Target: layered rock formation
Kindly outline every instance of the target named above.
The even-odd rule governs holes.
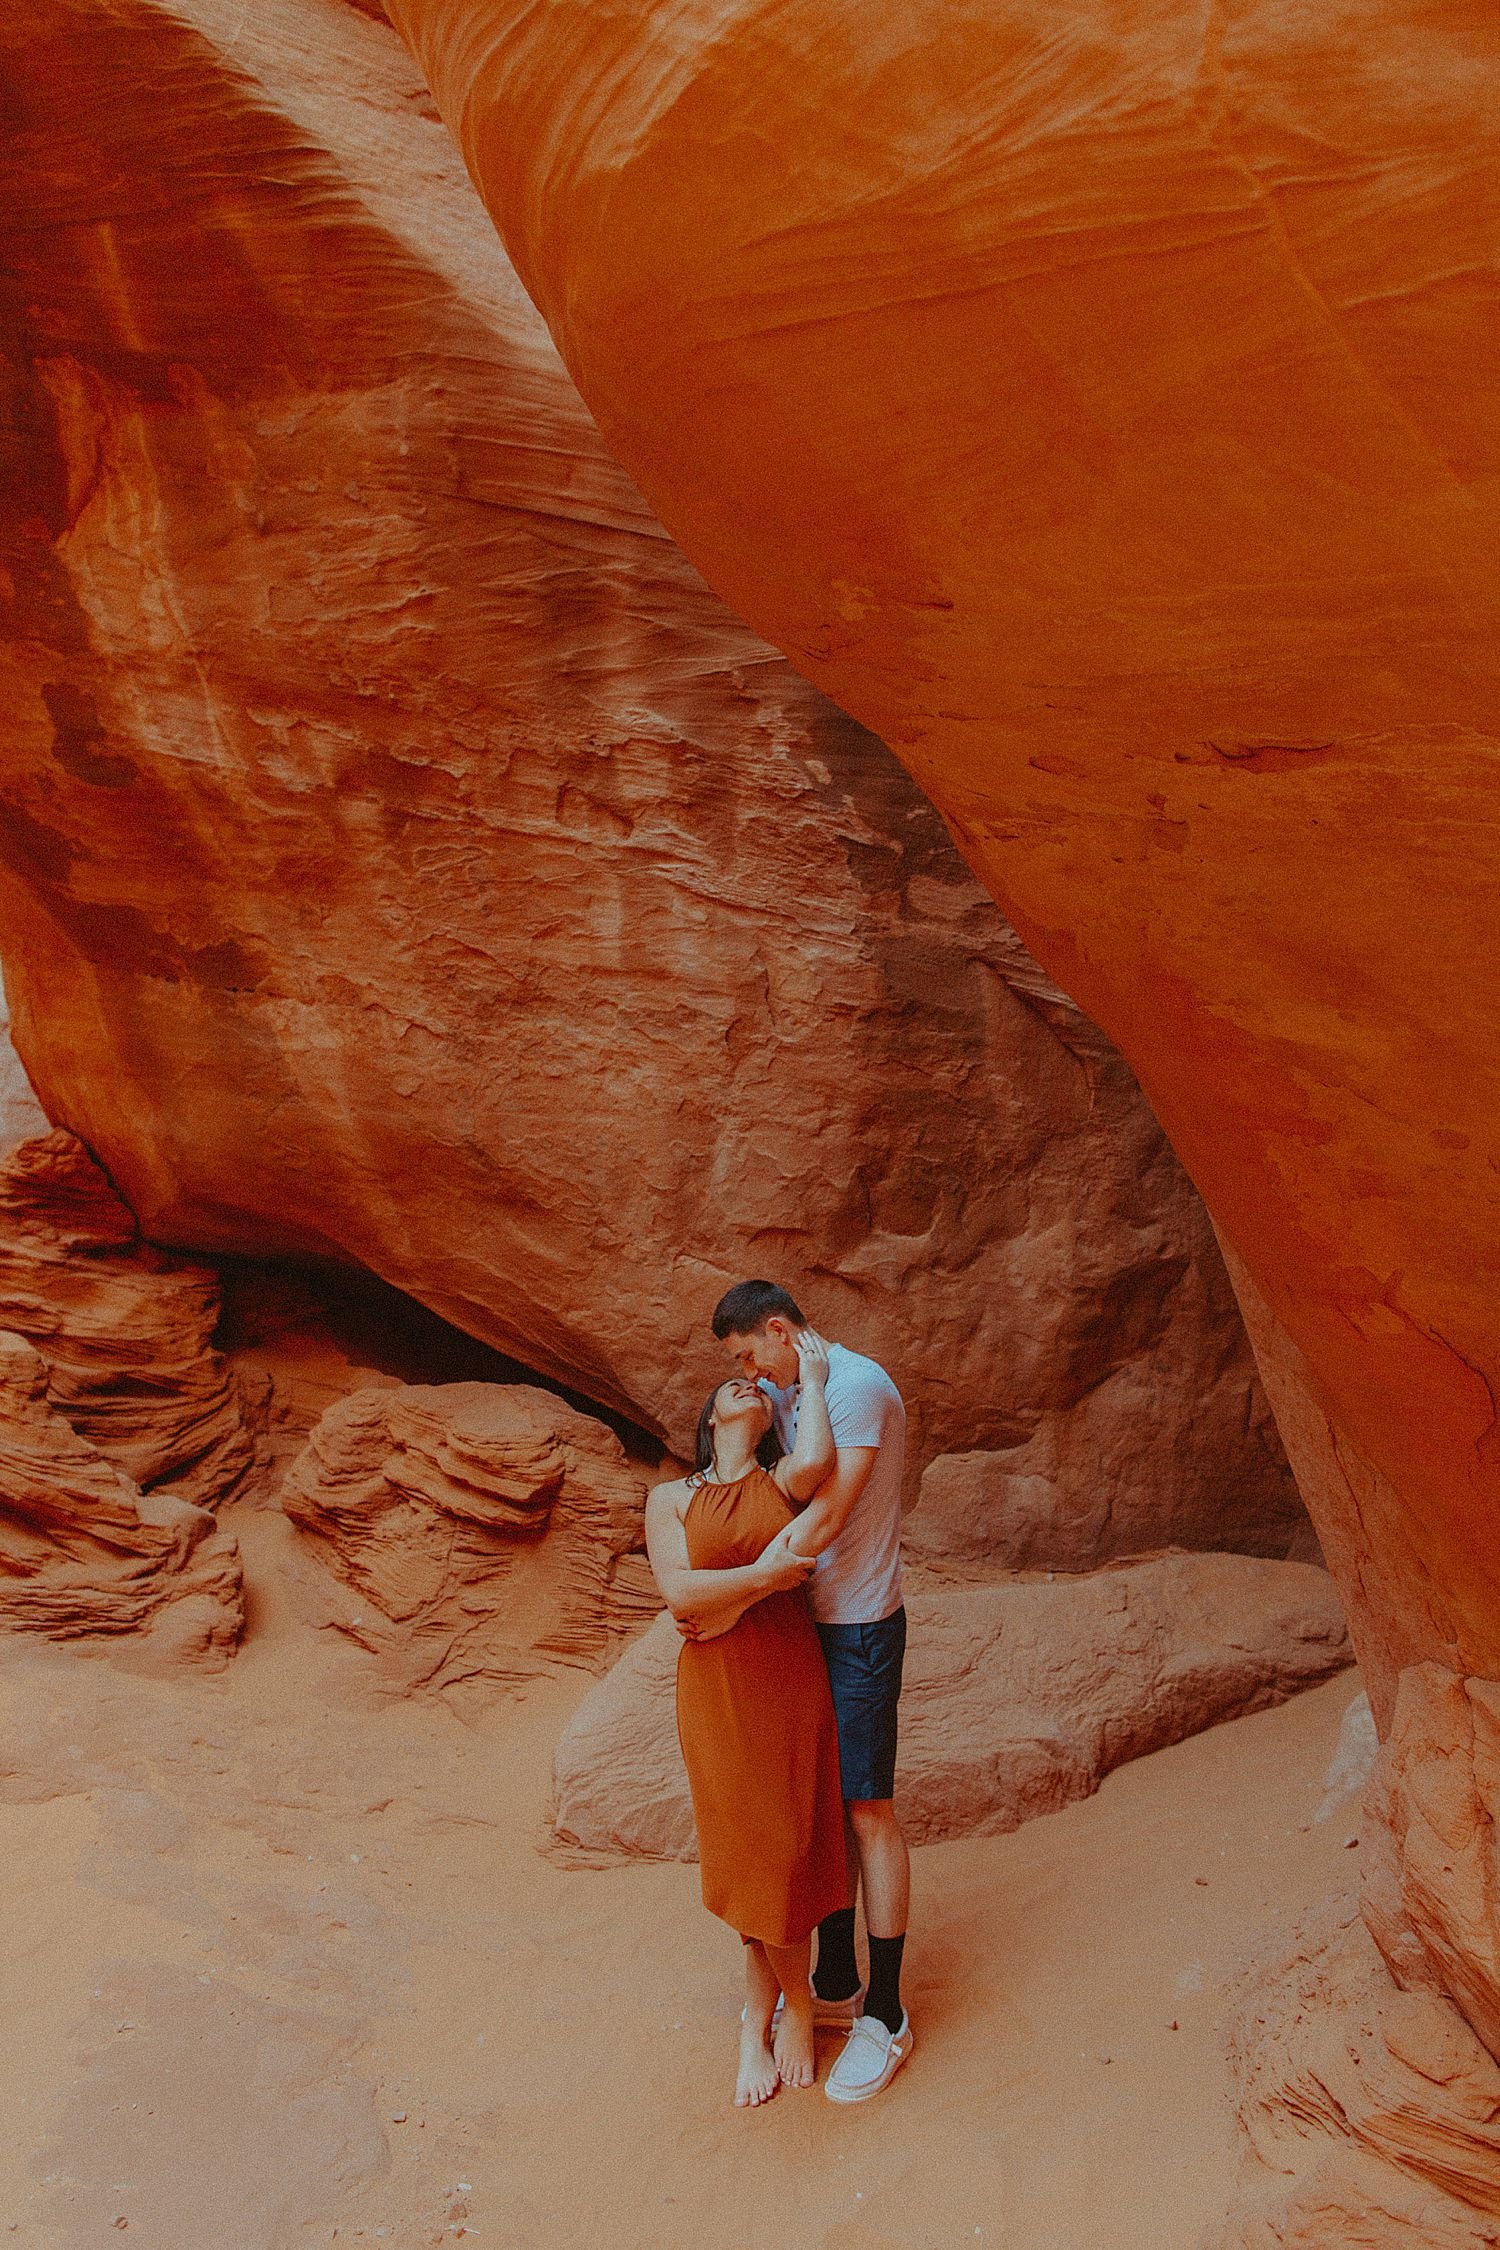
[[[239,1385],[211,1343],[220,1301],[213,1269],[163,1252],[141,1241],[133,1215],[76,1137],[60,1129],[20,1144],[0,1166],[0,1325],[33,1344],[47,1361],[49,1399],[76,1432],[143,1490],[169,1487],[180,1499],[211,1507],[241,1479],[255,1455]]]
[[[726,1281],[768,1268],[804,1290],[821,1324],[888,1361],[911,1399],[916,1456],[993,1451],[998,1506],[1074,1515],[1060,1563],[1178,1542],[1285,1554],[1298,1514],[1205,1221],[1118,1057],[1021,952],[899,766],[710,595],[608,455],[514,280],[395,34],[331,0],[130,0],[122,7],[48,0],[0,38],[13,127],[0,161],[10,501],[0,522],[14,599],[0,656],[0,931],[20,1047],[51,1114],[85,1133],[154,1238],[213,1249],[312,1251],[358,1260],[472,1332],[682,1445],[718,1362],[704,1320]]]
[[[1436,14],[1409,0],[1306,16],[1253,0],[1210,22],[1188,5],[1144,12],[1093,0],[1060,22],[1001,0],[876,0],[852,39],[829,0],[577,9],[564,0],[393,0],[517,264],[610,444],[714,585],[818,683],[899,750],[1045,967],[1119,1040],[1264,1304],[1261,1348],[1322,1421],[1297,1435],[1385,1719],[1397,1666],[1419,1655],[1489,1675],[1500,1669],[1500,1571],[1492,1539],[1500,1346],[1494,1139],[1500,928],[1486,834],[1493,775],[1500,439],[1492,361],[1500,119],[1477,4]]]
[[[1289,1959],[1246,1976],[1233,2047],[1246,2141],[1243,2193],[1224,2229],[1214,2229],[1203,2250],[1490,2250],[1500,2241],[1500,2067],[1451,2004],[1433,1992],[1404,1993],[1394,1989],[1352,1903],[1339,1902],[1310,1918]]]
[[[958,1590],[913,1588],[908,1595],[911,1635],[903,1697],[896,1799],[909,1836],[920,1843],[1002,1832],[1091,1793],[1112,1768],[1229,1717],[1265,1707],[1329,1676],[1351,1660],[1343,1616],[1326,1573],[1312,1566],[1229,1556],[1177,1556],[1071,1579]],[[671,1858],[695,1857],[691,1807],[677,1741],[673,1688],[680,1639],[670,1617],[661,1617],[578,1707],[559,1744],[555,1763],[554,1827],[563,1847]]]
[[[326,1411],[281,1487],[281,1505],[300,1527],[318,1538],[332,1567],[361,1597],[340,1627],[381,1657],[387,1675],[403,1688],[474,1691],[512,1684],[564,1665],[599,1666],[618,1645],[625,1628],[648,1617],[659,1604],[643,1562],[645,1481],[611,1431],[548,1393],[522,1386],[461,1384],[360,1389]]]
[[[224,1661],[244,1624],[236,1543],[218,1530],[210,1507],[239,1481],[255,1456],[238,1385],[210,1342],[219,1302],[213,1273],[140,1243],[132,1216],[78,1141],[61,1130],[21,1143],[0,1167],[0,1624],[63,1638],[151,1629],[154,1654]]]
[[[151,1629],[153,1654],[222,1664],[233,1651],[244,1625],[238,1545],[219,1530],[212,1513],[171,1490],[147,1494],[82,1436],[49,1401],[49,1366],[22,1337],[0,1331],[0,1625],[62,1639]]]
[[[1377,1850],[1366,1873],[1364,1919],[1400,1985],[1409,1990],[1434,1989],[1451,1994],[1490,2051],[1500,2057],[1500,1925],[1495,1908],[1500,1879],[1495,1820],[1500,1798],[1500,1686],[1428,1664],[1409,1668],[1402,1677],[1389,1741],[1377,1763],[1368,1799]]]

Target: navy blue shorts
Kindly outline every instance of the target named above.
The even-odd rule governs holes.
[[[817,1624],[831,1684],[838,1734],[844,1801],[885,1801],[893,1796],[897,1741],[897,1714],[906,1642],[906,1614],[903,1606],[886,1619],[870,1624]]]

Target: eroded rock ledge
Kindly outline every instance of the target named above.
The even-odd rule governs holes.
[[[60,1129],[21,1143],[0,1166],[0,1326],[30,1340],[47,1360],[49,1399],[73,1427],[145,1490],[169,1485],[182,1498],[210,1506],[231,1489],[251,1466],[255,1448],[238,1385],[212,1341],[219,1310],[219,1285],[212,1267],[159,1250],[141,1239],[135,1218],[78,1138]]]
[[[917,1843],[1002,1832],[1091,1793],[1112,1768],[1227,1718],[1262,1708],[1329,1676],[1352,1661],[1342,1614],[1328,1574],[1313,1566],[1232,1556],[1174,1555],[1073,1579],[955,1589],[918,1586],[908,1590],[910,1634],[896,1800],[909,1835]],[[664,1615],[583,1701],[562,1736],[555,1761],[554,1828],[562,1848],[683,1859],[695,1856],[691,1808],[676,1735],[674,1685],[679,1639]]]

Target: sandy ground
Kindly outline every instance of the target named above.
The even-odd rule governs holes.
[[[11,1640],[0,1648],[0,1803],[9,1929],[0,1955],[5,2133],[0,2157],[0,2242],[82,2250],[130,2239],[160,2250],[293,2250],[305,2243],[475,2244],[501,2250],[958,2250],[1192,2250],[1229,2198],[1235,2151],[1223,2053],[1226,1980],[1249,1950],[1353,1873],[1353,1804],[1316,1818],[1353,1676],[1122,1770],[1092,1800],[1013,1835],[919,1853],[909,1989],[918,2049],[889,2094],[863,2110],[787,2092],[755,2115],[729,2106],[739,1996],[738,1944],[700,1908],[693,1867],[564,1870],[541,1854],[550,1747],[586,1680],[541,1683],[472,1726],[437,1704],[377,1701],[366,1656],[323,1624],[331,1588],[278,1513],[232,1508],[255,1598],[246,1646],[223,1676],[141,1677],[128,1659]]]

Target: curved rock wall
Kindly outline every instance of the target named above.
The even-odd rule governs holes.
[[[1350,1529],[1340,1576],[1385,1719],[1397,1664],[1420,1654],[1463,1672],[1500,1670],[1497,1192],[1499,938],[1493,859],[1500,438],[1494,383],[1500,122],[1492,22],[1475,1],[1364,0],[1317,11],[1252,0],[1212,9],[1093,0],[1059,14],[1008,0],[876,0],[852,19],[828,0],[686,0],[667,11],[613,0],[393,0],[515,260],[610,444],[719,592],[909,764],[1041,962],[1120,1043],[1265,1305],[1264,1348],[1306,1391],[1328,1439],[1305,1456]],[[1379,1497],[1375,1514],[1344,1507],[1340,1486]]]
[[[331,0],[44,3],[0,37],[12,121],[3,172],[6,558],[15,600],[0,657],[0,932],[20,1048],[50,1114],[85,1136],[154,1238],[206,1248],[329,1252],[361,1262],[470,1331],[684,1444],[719,1357],[703,1326],[720,1288],[749,1269],[785,1275],[825,1326],[887,1359],[914,1403],[919,1456],[984,1453],[999,1500],[1047,1508],[1073,1483],[1087,1560],[1175,1541],[1285,1554],[1298,1511],[1203,1214],[1119,1058],[1023,953],[894,759],[719,605],[612,462],[506,263],[396,35]]]

